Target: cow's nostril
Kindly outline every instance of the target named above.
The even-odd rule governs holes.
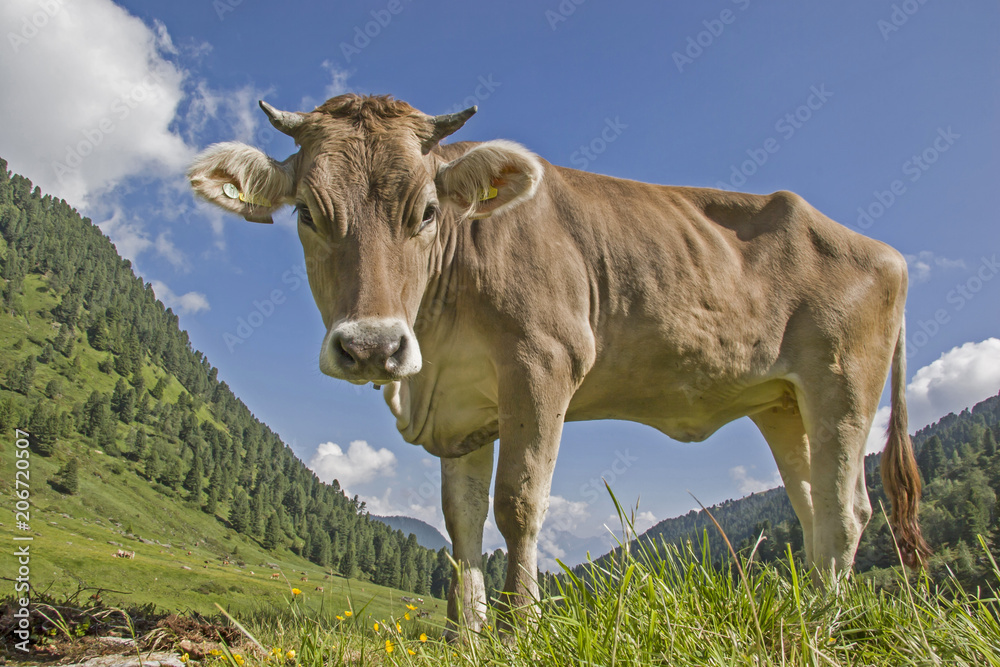
[[[390,372],[395,372],[402,364],[407,344],[406,337],[402,336],[387,347],[386,352],[387,352],[385,364],[385,368]]]
[[[334,348],[340,358],[341,363],[346,367],[355,366],[358,362],[358,357],[356,352],[352,349],[352,345],[341,336],[337,336],[334,341]]]

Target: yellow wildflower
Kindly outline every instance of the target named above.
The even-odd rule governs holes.
[[[347,617],[351,617],[353,614],[353,612],[349,610],[347,610],[344,612],[344,616]]]
[[[385,651],[390,654],[392,653],[394,649],[393,644],[391,640],[386,640],[385,645]]]
[[[302,592],[301,590],[297,588],[293,588],[291,592],[292,592],[293,596],[297,596],[301,594]]]
[[[416,652],[413,650],[408,648],[407,651],[409,655],[416,655]]]
[[[404,613],[404,620],[408,620],[407,621],[411,620],[409,612],[405,612],[407,613]]]
[[[236,663],[241,667],[245,664],[245,660],[242,655],[237,653],[233,655],[233,658]]]
[[[377,622],[375,622],[373,627],[375,632],[379,632],[379,623]]]
[[[422,633],[419,637],[419,641],[423,643],[427,642],[428,638],[426,634],[427,633]]]
[[[337,614],[335,618],[339,621],[343,621],[345,620],[344,617],[341,616]]]
[[[408,610],[413,611],[417,610],[417,607],[413,605],[409,604],[407,604],[406,607]]]
[[[402,629],[400,623],[397,622],[396,625],[397,632],[402,632]]]
[[[187,663],[189,659],[189,654],[185,652],[180,658],[181,663]]]
[[[288,651],[287,650],[286,657],[288,660],[295,660],[296,652],[294,649],[292,649]]]

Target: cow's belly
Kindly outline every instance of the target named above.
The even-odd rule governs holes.
[[[581,421],[601,419],[616,419],[643,423],[659,430],[671,438],[684,442],[702,441],[729,422],[774,407],[790,407],[795,405],[794,387],[787,380],[771,379],[743,386],[696,388],[686,385],[677,388],[677,384],[668,382],[629,387],[619,385],[614,391],[602,392],[603,396],[590,392],[578,394],[579,399],[571,402],[567,415],[567,421]]]

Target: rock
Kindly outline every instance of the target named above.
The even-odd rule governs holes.
[[[129,646],[134,646],[135,642],[133,638],[127,638],[111,636],[106,636],[97,638],[100,642],[112,645]]]
[[[70,665],[65,667],[185,667],[177,653],[156,652],[142,655],[141,663],[136,655],[117,655],[96,657],[83,662]]]

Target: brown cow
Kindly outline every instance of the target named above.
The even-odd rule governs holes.
[[[893,528],[910,564],[927,552],[916,518],[920,484],[907,431],[903,315],[907,281],[906,263],[897,251],[833,222],[791,192],[760,195],[644,184],[553,166],[519,145],[504,140],[439,146],[439,141],[461,127],[476,109],[432,118],[392,98],[343,95],[307,113],[284,112],[260,103],[274,127],[294,138],[301,150],[281,163],[242,143],[213,145],[197,158],[188,175],[199,196],[253,222],[270,222],[273,210],[295,204],[310,284],[327,330],[318,358],[321,371],[336,378],[381,387],[403,437],[442,459],[442,504],[456,559],[466,571],[449,595],[449,619],[480,629],[487,606],[480,563],[495,440],[500,442],[495,488],[495,520],[508,546],[507,602],[518,606],[536,597],[536,552],[564,420],[628,419],[649,425],[680,441],[701,441],[732,419],[748,416],[757,424],[771,448],[803,530],[807,558],[821,575],[849,570],[871,510],[864,479],[865,442],[890,368],[892,413],[881,475],[893,507]]]

